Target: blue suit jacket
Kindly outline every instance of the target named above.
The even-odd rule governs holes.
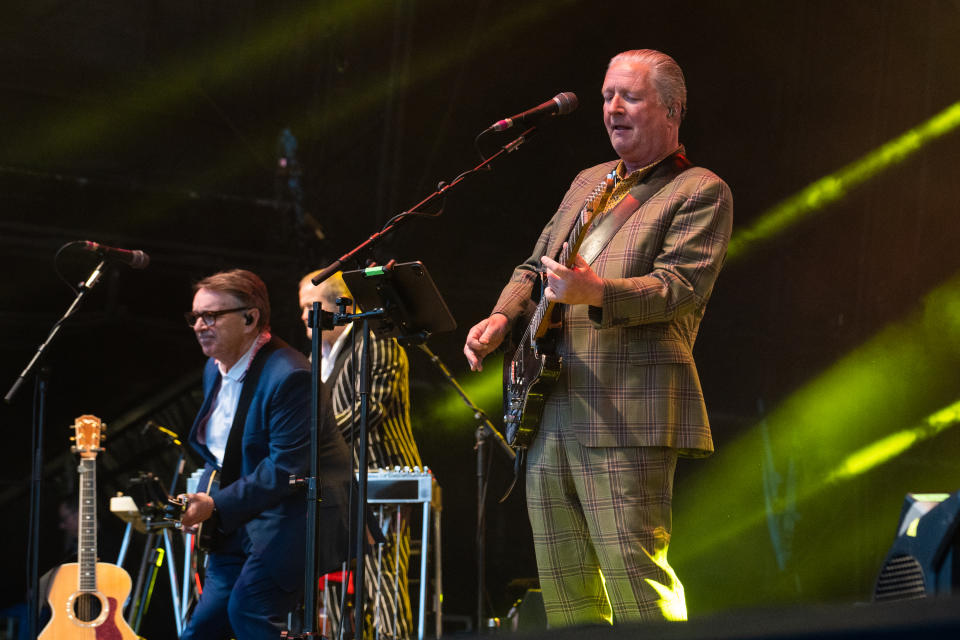
[[[242,433],[240,477],[214,494],[221,528],[228,535],[245,529],[255,552],[268,560],[275,580],[287,590],[303,587],[306,516],[306,494],[290,485],[290,475],[305,476],[309,471],[311,374],[307,360],[276,337],[279,347],[268,355],[252,396]],[[330,417],[323,421],[319,435],[322,482],[320,529],[321,568],[328,571],[341,562],[340,541],[344,537],[347,519],[345,497],[350,481],[350,461],[348,449]],[[217,467],[215,456],[198,440],[198,428],[209,411],[220,385],[220,375],[215,362],[209,359],[203,374],[204,402],[190,432],[189,441],[205,460],[209,469]]]

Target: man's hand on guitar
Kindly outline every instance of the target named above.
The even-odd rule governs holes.
[[[181,525],[184,530],[188,532],[192,532],[195,526],[207,520],[212,516],[215,504],[213,498],[205,493],[191,493],[180,496],[187,499],[187,506],[181,518]]]
[[[546,267],[547,285],[544,294],[548,301],[570,305],[577,304],[586,304],[599,307],[602,303],[604,286],[603,281],[577,253],[573,266],[569,268],[546,256],[541,257],[541,263]]]
[[[464,353],[472,371],[482,371],[482,359],[500,345],[506,335],[508,326],[508,320],[506,316],[500,313],[495,313],[473,326],[468,333],[464,349]]]

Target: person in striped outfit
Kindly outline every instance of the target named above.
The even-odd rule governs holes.
[[[369,469],[385,469],[422,467],[419,451],[411,430],[409,391],[409,367],[406,352],[394,338],[380,338],[370,334],[370,371],[367,461]],[[410,550],[409,509],[387,507],[377,512],[388,542],[367,554],[365,574],[365,637],[405,639],[410,637],[413,625],[407,580]],[[321,377],[332,403],[337,423],[353,453],[355,470],[359,465],[359,437],[360,399],[358,395],[362,344],[359,325],[346,324],[323,332],[321,339]],[[299,300],[308,337],[313,337],[307,316],[315,300],[327,311],[337,311],[337,297],[352,297],[339,271],[316,287],[311,283],[318,271],[304,276],[299,285]],[[326,614],[333,624],[333,637],[338,637],[341,589],[328,581],[324,602]]]

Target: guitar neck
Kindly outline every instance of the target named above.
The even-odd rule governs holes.
[[[79,591],[84,592],[96,591],[97,537],[96,492],[96,472],[95,459],[89,458],[80,459],[79,474],[80,493],[78,515],[78,569]]]
[[[601,213],[609,198],[613,188],[615,175],[612,171],[593,192],[579,213],[576,221],[569,235],[567,244],[561,251],[557,261],[569,269],[574,266],[576,256],[597,214]],[[554,309],[558,303],[548,302],[545,298],[541,298],[531,320],[527,337],[531,344],[536,340],[544,336],[550,327],[550,323],[544,320],[552,317]]]

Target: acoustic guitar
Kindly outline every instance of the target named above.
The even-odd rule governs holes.
[[[540,300],[524,333],[511,359],[504,362],[504,417],[507,443],[517,449],[528,449],[535,438],[547,399],[554,388],[561,372],[562,359],[556,352],[556,343],[560,329],[562,304],[547,301],[541,292]],[[579,250],[592,224],[606,206],[614,187],[614,174],[610,173],[588,197],[570,234],[567,246],[557,261],[572,269]]]
[[[100,443],[104,427],[99,418],[91,415],[77,417],[73,426],[75,431],[73,451],[80,455],[79,474],[80,491],[78,515],[78,562],[65,564],[60,567],[51,584],[48,599],[52,612],[52,618],[40,634],[37,640],[136,640],[137,636],[122,616],[122,607],[131,590],[131,579],[125,570],[113,564],[97,562],[96,465],[96,455],[102,450]]]

